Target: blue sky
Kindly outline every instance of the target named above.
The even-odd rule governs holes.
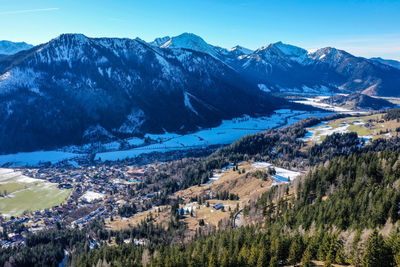
[[[11,0],[0,0],[0,39],[16,41],[24,41],[34,44],[43,43],[63,33],[82,33],[91,37],[139,37],[147,41],[166,35],[174,36],[184,32],[192,32],[201,36],[209,43],[229,48],[237,44],[253,49],[260,47],[272,42],[281,41],[310,49],[332,46],[346,50],[356,55],[367,57],[378,56],[400,60],[400,0],[382,1],[308,0],[255,0],[251,1],[237,0],[130,0]]]

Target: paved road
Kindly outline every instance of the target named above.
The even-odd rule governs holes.
[[[237,228],[242,227],[244,223],[243,218],[243,210],[241,210],[237,212],[234,217],[234,226],[232,227]]]

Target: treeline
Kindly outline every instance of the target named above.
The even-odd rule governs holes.
[[[391,120],[400,119],[400,109],[389,109],[391,110],[387,110],[386,114],[383,117],[383,119],[387,120]]]
[[[243,228],[215,233],[211,235],[198,238],[188,244],[166,245],[161,245],[153,247],[137,247],[131,244],[114,247],[104,247],[73,258],[71,262],[73,266],[83,267],[96,266],[212,266],[276,266],[301,264],[301,266],[313,266],[312,260],[324,261],[325,267],[335,263],[340,264],[352,264],[360,266],[381,266],[390,267],[400,265],[400,234],[393,232],[389,237],[385,238],[376,231],[372,232],[363,246],[359,245],[360,239],[356,238],[351,245],[355,248],[350,256],[345,253],[344,245],[340,237],[340,233],[319,232],[309,236],[302,235],[298,233],[286,234],[270,231],[261,231],[256,227],[243,227]]]
[[[239,198],[238,194],[231,193],[227,190],[222,190],[224,191],[218,192],[216,193],[215,198],[219,200],[239,200]]]
[[[358,151],[360,147],[362,141],[358,137],[357,133],[353,132],[347,133],[336,133],[327,136],[322,143],[313,145],[308,153],[309,164],[312,165],[331,159],[338,156],[348,155]]]
[[[21,248],[0,248],[0,266],[27,266],[25,267],[34,266],[58,266],[64,257],[64,249],[69,246],[73,247],[75,249],[84,252],[89,250],[84,248],[88,239],[87,238],[85,232],[77,230],[74,231],[57,229],[58,230],[50,230],[28,235],[25,241],[25,246]]]
[[[134,202],[130,202],[132,203],[127,203],[121,207],[118,208],[118,215],[120,215],[122,217],[130,217],[137,212],[137,208]]]

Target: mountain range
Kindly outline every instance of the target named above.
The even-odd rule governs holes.
[[[33,47],[33,45],[28,44],[24,42],[13,42],[5,40],[1,40],[3,41],[0,41],[0,57],[3,57],[17,53],[24,50],[27,50]]]
[[[391,66],[395,68],[400,69],[400,61],[397,60],[383,59],[379,57],[374,57],[376,58],[371,58],[371,60],[374,60],[379,62],[383,64]]]
[[[371,95],[390,96],[400,96],[400,70],[377,61],[354,56],[344,51],[333,48],[323,48],[311,53],[302,48],[278,42],[253,51],[240,46],[228,49],[210,45],[197,35],[185,33],[178,36],[158,38],[149,43],[139,39],[99,38],[89,38],[81,34],[63,34],[47,43],[26,49],[0,59],[0,120],[2,124],[0,131],[0,152],[25,151],[138,135],[150,132],[154,133],[175,132],[183,133],[217,125],[224,119],[228,119],[246,114],[254,116],[268,114],[279,108],[303,108],[270,93],[311,93],[318,94],[330,92],[360,92]]]
[[[209,54],[187,49],[165,49],[156,47],[137,39],[91,38],[78,34],[64,34],[46,43],[0,60],[0,120],[3,126],[0,130],[0,151],[9,152],[56,147],[62,145],[75,144],[144,134],[150,132],[154,133],[195,131],[200,128],[216,126],[224,119],[228,119],[246,114],[255,116],[272,113],[274,109],[290,107],[289,103],[259,90],[259,88],[245,79],[234,69]]]
[[[175,37],[168,37],[158,38],[149,44],[163,49],[178,48],[183,48],[209,54],[227,64],[238,72],[251,83],[256,84],[263,90],[268,92],[283,93],[291,92],[296,93],[312,93],[317,94],[335,91],[340,91],[345,93],[360,92],[368,95],[383,96],[400,96],[400,71],[392,65],[382,61],[357,57],[345,51],[329,47],[319,49],[313,52],[309,52],[299,47],[279,42],[268,45],[254,51],[238,46],[229,50],[208,44],[199,36],[189,33],[185,33]]]

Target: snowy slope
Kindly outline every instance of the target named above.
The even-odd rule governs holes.
[[[249,134],[253,134],[259,132],[269,129],[282,127],[290,125],[298,121],[312,116],[319,117],[326,116],[333,113],[325,112],[313,112],[290,110],[277,110],[275,114],[256,118],[245,116],[229,120],[225,120],[218,126],[213,128],[201,130],[191,134],[181,135],[166,133],[162,135],[147,135],[148,138],[159,141],[157,144],[153,144],[126,150],[97,153],[95,159],[104,161],[109,160],[111,161],[137,157],[143,154],[155,152],[165,152],[178,150],[197,149],[213,145],[230,144],[244,136]]]
[[[229,50],[229,51],[234,53],[238,55],[239,56],[248,55],[253,53],[254,51],[247,48],[243,47],[239,45],[238,45],[234,47]]]
[[[201,37],[196,35],[192,33],[184,33],[178,36],[167,38],[169,37],[159,38],[152,43],[157,45],[161,48],[181,48],[188,49],[208,54],[218,58],[222,54],[227,54],[228,50],[217,47],[211,45],[205,42]],[[162,41],[166,41],[163,44]]]

